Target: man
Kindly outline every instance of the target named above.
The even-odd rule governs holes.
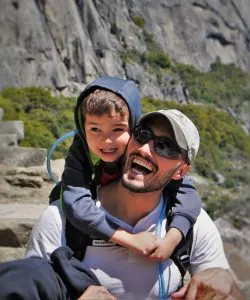
[[[123,299],[154,299],[174,297],[174,299],[213,299],[241,299],[239,292],[230,274],[225,270],[230,269],[224,253],[221,239],[215,225],[203,210],[199,216],[193,230],[193,242],[189,269],[193,277],[188,286],[174,294],[178,288],[181,277],[178,269],[171,259],[159,264],[132,253],[127,249],[113,244],[95,240],[87,247],[83,263],[72,261],[71,254],[58,247],[66,245],[65,236],[65,217],[59,203],[55,203],[47,208],[33,229],[28,245],[26,256],[50,257],[53,262],[53,269],[60,277],[57,281],[49,273],[45,280],[49,281],[54,288],[60,285],[67,289],[65,295],[71,292],[66,282],[78,279],[78,287],[83,283],[78,271],[82,268],[82,263],[94,273],[87,273],[91,278],[88,285],[101,284],[103,287],[89,287],[80,299],[114,299],[114,296]],[[162,194],[163,189],[171,179],[179,180],[185,175],[197,153],[199,145],[199,136],[196,128],[190,120],[180,112],[175,110],[169,110],[150,113],[143,116],[139,121],[128,144],[122,178],[99,189],[99,204],[101,208],[113,222],[125,229],[135,233],[147,230],[157,235],[156,242],[164,236],[166,227],[165,206],[169,204]],[[58,296],[53,299],[67,299]],[[32,283],[29,289],[36,285]]]

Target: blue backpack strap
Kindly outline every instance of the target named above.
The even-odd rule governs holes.
[[[50,178],[53,182],[58,183],[58,181],[56,177],[52,171],[51,167],[51,163],[50,163],[52,155],[58,145],[65,140],[70,137],[74,136],[77,132],[77,130],[73,130],[65,134],[58,139],[56,141],[52,146],[47,155],[47,170]]]

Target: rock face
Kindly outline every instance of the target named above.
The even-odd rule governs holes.
[[[150,40],[152,34],[162,50],[169,54],[176,61],[193,65],[203,71],[208,70],[210,65],[218,55],[223,63],[233,63],[246,70],[250,70],[250,2],[246,0],[215,0],[211,1],[203,0],[191,1],[173,0],[169,1],[161,0],[150,1],[144,0],[116,0],[112,1],[104,0],[81,0],[73,1],[63,0],[31,1],[19,0],[13,1],[3,0],[1,5],[0,22],[0,85],[42,86],[55,87],[62,90],[74,83],[87,83],[101,74],[127,76],[136,80],[145,96],[152,94],[153,88],[159,85],[152,74],[138,65],[131,70],[129,65],[123,63],[120,57],[120,52],[134,49],[140,53],[144,52],[148,47],[143,36]],[[141,16],[142,25],[138,26],[132,21]],[[162,91],[154,96],[164,99],[167,95]]]
[[[239,230],[235,229],[226,218],[216,219],[215,223],[221,234],[224,244],[224,248],[229,262],[239,286],[248,300],[250,293],[250,232],[250,224],[249,220],[242,220],[242,226]]]
[[[12,1],[2,0],[0,16],[0,88],[6,86],[39,86],[52,88],[55,93],[62,93],[66,95],[78,95],[87,84],[94,80],[97,76],[105,74],[131,79],[137,83],[142,95],[161,100],[175,100],[181,103],[189,100],[184,86],[173,84],[175,78],[155,73],[147,66],[141,63],[144,54],[149,50],[154,52],[156,48],[168,54],[174,61],[193,65],[201,71],[208,71],[211,64],[219,57],[224,64],[233,63],[244,70],[250,71],[250,0],[201,0],[193,1],[173,0],[169,1],[163,0],[150,1],[146,0],[101,0],[63,0],[59,1],[53,0],[18,0]],[[236,121],[240,120],[243,128],[249,134],[250,130],[249,101],[245,101],[242,108],[237,113]]]

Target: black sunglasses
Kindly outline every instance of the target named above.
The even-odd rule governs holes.
[[[166,137],[159,137],[155,136],[149,128],[143,127],[139,125],[138,125],[133,129],[132,133],[135,139],[138,143],[142,145],[146,143],[152,139],[153,143],[154,151],[160,156],[165,157],[171,159],[178,159],[182,151],[176,144],[175,142],[170,139]]]

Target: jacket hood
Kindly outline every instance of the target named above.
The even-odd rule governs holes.
[[[137,121],[141,115],[140,93],[134,81],[130,80],[126,80],[115,77],[104,76],[99,78],[85,88],[78,98],[77,101],[74,113],[76,128],[81,139],[87,152],[88,152],[88,149],[85,137],[85,133],[83,131],[83,122],[81,116],[80,109],[80,105],[84,100],[88,94],[99,88],[107,90],[112,92],[120,96],[124,99],[128,106],[130,115],[129,119],[130,121],[130,130],[136,125]]]
[[[83,126],[82,121],[80,118],[79,108],[81,103],[86,97],[86,96],[96,89],[100,88],[103,89],[108,90],[120,96],[124,99],[128,106],[130,115],[130,128],[132,129],[141,115],[140,93],[134,81],[130,80],[126,80],[114,77],[105,76],[99,78],[85,88],[78,98],[77,101],[74,115],[75,119],[76,127],[79,133],[85,135],[82,131]]]

